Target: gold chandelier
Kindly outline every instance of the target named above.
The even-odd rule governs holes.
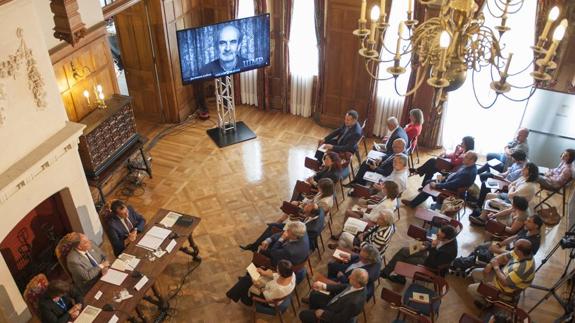
[[[425,81],[436,90],[436,99],[441,98],[442,94],[459,88],[466,80],[468,71],[479,72],[484,68],[495,69],[490,86],[496,95],[492,103],[488,105],[481,104],[473,87],[476,99],[483,108],[491,108],[501,94],[514,101],[522,101],[528,99],[535,91],[535,83],[553,79],[549,73],[558,66],[554,61],[557,47],[564,36],[568,21],[564,19],[555,28],[550,41],[548,35],[552,26],[559,16],[559,8],[555,7],[550,11],[544,29],[532,48],[536,66],[530,74],[535,82],[529,86],[514,86],[508,82],[509,70],[513,55],[512,53],[503,56],[500,41],[504,33],[511,29],[507,25],[508,16],[517,13],[523,6],[524,2],[534,0],[486,0],[489,11],[494,17],[501,20],[499,25],[494,27],[495,31],[485,25],[484,15],[473,0],[419,0],[420,4],[439,10],[438,16],[428,19],[420,24],[413,16],[413,0],[394,0],[398,1],[408,1],[407,19],[400,22],[393,59],[383,60],[383,52],[393,52],[384,45],[384,36],[388,25],[384,9],[386,0],[380,0],[380,7],[376,5],[371,8],[369,30],[366,15],[366,0],[362,0],[359,28],[352,32],[359,38],[361,47],[359,53],[365,60],[366,70],[372,78],[378,81],[394,79],[396,92],[400,95],[407,96],[413,94]],[[406,68],[409,64],[422,68],[412,88],[402,95],[397,89],[397,78],[406,72]],[[519,100],[509,98],[505,94],[513,88],[531,88],[529,96]],[[392,76],[385,78],[378,78],[378,68],[382,68],[387,63],[393,63],[385,69]],[[410,54],[408,65],[400,65],[401,58]],[[404,38],[405,26],[409,34]],[[530,65],[521,70],[526,71]]]

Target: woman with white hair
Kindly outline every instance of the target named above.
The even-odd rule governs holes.
[[[354,235],[345,231],[341,234],[337,244],[330,244],[327,246],[334,250],[338,246],[345,249],[352,249],[355,247],[362,247],[368,244],[371,244],[379,250],[383,250],[389,242],[394,231],[393,228],[394,218],[393,211],[386,209],[381,209],[375,225],[366,229],[366,231]]]

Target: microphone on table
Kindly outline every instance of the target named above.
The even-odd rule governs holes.
[[[131,276],[131,277],[135,278],[139,278],[143,277],[143,274],[140,272],[136,270],[133,270]]]
[[[180,237],[176,232],[172,231],[168,237],[171,239],[176,239]]]

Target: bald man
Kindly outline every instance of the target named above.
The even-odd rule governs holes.
[[[312,288],[315,290],[310,293],[309,301],[310,309],[301,311],[299,315],[300,320],[305,323],[315,323],[320,321],[325,322],[340,323],[349,322],[361,313],[366,300],[366,286],[369,280],[368,272],[362,268],[355,268],[349,276],[349,284],[325,284],[321,282],[314,282]],[[329,296],[318,291],[320,290],[329,292]]]
[[[512,154],[517,151],[523,151],[527,157],[528,156],[529,148],[527,140],[529,133],[529,129],[525,128],[521,128],[516,132],[516,137],[505,146],[503,153],[488,153],[486,157],[487,161],[494,159],[498,160],[502,163],[495,166],[491,166],[491,167],[500,172],[504,171],[512,164],[513,160],[511,157]],[[478,171],[479,174],[488,171],[490,166],[486,163]]]
[[[218,32],[216,47],[218,51],[218,58],[203,66],[200,70],[200,74],[210,74],[215,77],[240,71],[244,66],[243,64],[250,61],[240,56],[240,47],[243,37],[241,31],[236,26],[229,24],[220,29]]]

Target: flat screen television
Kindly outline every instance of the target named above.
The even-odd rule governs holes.
[[[194,81],[220,77],[266,66],[270,64],[270,18],[269,14],[255,16],[233,20],[211,25],[177,31],[177,36],[182,82],[188,84]]]

